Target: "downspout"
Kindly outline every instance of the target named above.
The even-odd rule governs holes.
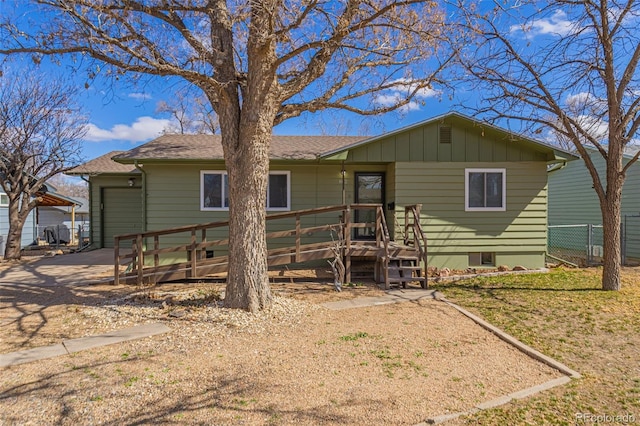
[[[139,165],[137,160],[135,160],[134,163],[135,168],[141,172],[142,176],[142,189],[141,193],[142,211],[142,232],[147,232],[147,210],[146,195],[147,191],[146,174],[145,170],[142,167],[142,165]]]
[[[93,234],[94,220],[93,213],[94,211],[92,201],[93,199],[92,184],[90,180],[81,175],[80,178],[85,181],[88,185],[89,207],[90,214],[89,225],[89,244],[86,246],[89,247],[94,244],[94,232]],[[79,241],[80,244],[83,241]],[[82,240],[81,237],[80,235],[80,240]]]
[[[346,188],[345,183],[346,171],[344,165],[344,160],[341,164],[341,174],[342,194],[342,205],[346,205]]]

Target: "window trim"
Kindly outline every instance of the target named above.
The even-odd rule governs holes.
[[[200,170],[200,211],[228,211],[229,207],[224,205],[224,200],[227,198],[224,189],[224,180],[228,173],[223,170]],[[223,205],[220,207],[205,207],[204,202],[204,178],[206,174],[216,175],[214,174],[221,175],[222,188],[221,189],[221,197]]]
[[[0,207],[8,207],[9,205],[9,198],[7,194],[3,192],[0,192]],[[6,198],[6,203],[4,203],[2,202],[2,198]]]
[[[269,170],[269,176],[274,175],[284,175],[287,177],[286,182],[286,207],[269,207],[269,187],[267,183],[266,205],[266,211],[291,211],[291,172],[287,170]]]
[[[486,212],[495,211],[506,211],[506,195],[507,191],[506,182],[506,168],[470,168],[465,170],[465,211],[473,212],[476,211]],[[502,207],[469,207],[469,177],[471,173],[502,173]],[[486,196],[485,198],[485,204],[486,202]]]
[[[286,175],[287,179],[286,180],[286,207],[269,207],[269,197],[268,182],[267,185],[267,192],[265,202],[266,211],[291,211],[291,172],[287,170],[274,170],[269,172],[269,176],[274,175]],[[217,174],[222,176],[222,183],[228,174],[225,170],[200,170],[200,211],[229,211],[229,206],[215,207],[204,207],[204,178],[205,174]],[[228,198],[223,186],[221,189],[221,194],[222,200]]]

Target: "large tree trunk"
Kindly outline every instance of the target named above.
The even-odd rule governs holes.
[[[603,218],[604,259],[603,260],[602,285],[603,290],[620,290],[621,262],[621,239],[620,224],[621,216],[619,203],[609,203],[602,208]]]
[[[609,161],[612,163],[607,165],[607,189],[605,198],[600,199],[600,204],[603,222],[603,244],[604,252],[602,282],[602,289],[616,291],[621,289],[621,211],[622,189],[624,182],[624,178],[621,173],[622,165],[621,158],[623,153],[620,153],[620,161],[615,161],[613,156]],[[614,155],[610,149],[609,156]]]
[[[225,307],[245,309],[254,312],[270,307],[272,300],[268,276],[266,232],[266,196],[269,168],[269,151],[276,108],[272,97],[256,99],[247,97],[238,115],[219,114],[225,152],[225,159],[229,182],[229,263],[225,299]]]
[[[246,309],[253,312],[269,307],[272,300],[268,278],[265,209],[265,200],[269,166],[268,151],[271,136],[270,128],[268,133],[259,135],[244,135],[250,140],[241,140],[233,167],[227,166],[229,181],[229,221],[229,264],[225,300],[225,307]]]

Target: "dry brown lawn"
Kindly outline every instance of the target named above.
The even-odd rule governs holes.
[[[325,278],[310,282],[278,277],[271,286],[276,299],[273,309],[258,314],[222,309],[218,301],[222,285],[211,283],[176,284],[142,288],[98,285],[41,287],[0,283],[0,353],[59,343],[64,339],[93,335],[149,322],[162,322],[170,327],[171,333],[0,369],[0,425],[17,424],[260,424],[416,424],[434,416],[468,410],[476,404],[560,377],[560,373],[532,360],[444,304],[433,299],[345,310],[330,310],[322,306],[323,302],[383,294],[373,283],[347,287],[339,294]]]

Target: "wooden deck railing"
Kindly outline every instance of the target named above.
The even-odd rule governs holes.
[[[424,276],[427,280],[427,239],[422,228],[420,220],[421,214],[420,216],[422,205],[420,204],[405,206],[405,219],[404,223],[405,227],[404,231],[405,245],[412,246],[418,250],[424,269]]]
[[[294,238],[294,244],[287,247],[268,249],[269,265],[279,265],[333,257],[331,247],[339,243],[345,258],[345,278],[350,282],[351,268],[351,256],[366,254],[381,255],[381,251],[388,252],[390,239],[382,204],[352,204],[326,207],[273,214],[266,216],[267,224],[279,220],[295,218],[295,228],[266,234],[268,245],[279,238]],[[211,273],[226,271],[228,256],[207,257],[207,251],[214,248],[222,248],[228,245],[228,238],[209,241],[208,236],[212,232],[221,228],[228,228],[228,220],[141,233],[119,235],[115,237],[114,252],[114,283],[118,284],[124,278],[128,281],[143,283],[145,279],[155,283],[160,277],[168,279],[201,277]],[[316,226],[301,227],[304,217],[322,215],[334,212],[340,212],[334,222]],[[375,223],[353,221],[353,210],[375,209],[376,213]],[[375,241],[365,242],[353,239],[352,231],[359,228],[375,228]],[[161,256],[172,252],[188,260],[167,265],[161,265]],[[304,244],[303,240],[321,232],[326,232],[326,241]],[[161,239],[178,237],[189,241],[185,243],[171,246],[165,243],[163,247]],[[131,242],[131,252],[125,253],[121,249],[126,241]],[[328,236],[333,232],[338,240]],[[315,237],[316,241],[324,238]]]

